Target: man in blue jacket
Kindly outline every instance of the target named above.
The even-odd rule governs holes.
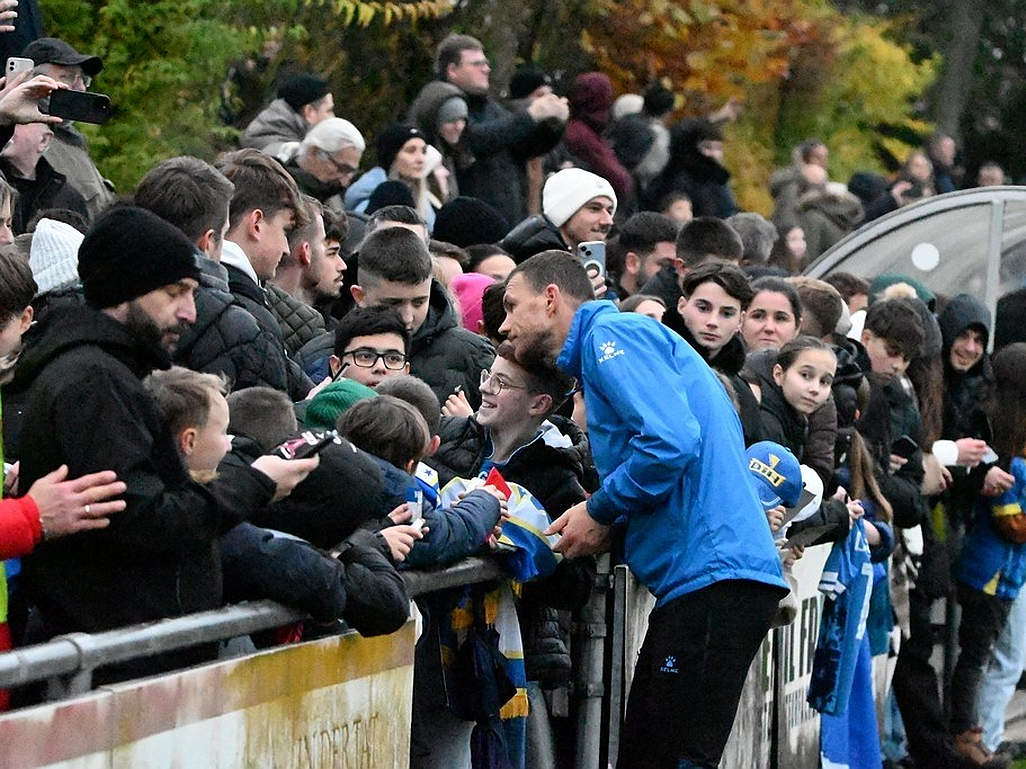
[[[748,668],[786,590],[777,556],[747,465],[739,420],[722,385],[697,353],[679,336],[646,316],[619,312],[611,302],[592,300],[592,286],[581,264],[565,252],[548,251],[524,261],[510,276],[503,299],[507,314],[500,331],[508,336],[520,361],[551,360],[582,384],[588,416],[589,437],[602,485],[590,499],[566,510],[547,531],[563,533],[558,549],[573,558],[608,548],[614,522],[625,524],[624,557],[634,573],[658,598],[635,672],[621,742],[618,769],[716,767],[729,734]]]

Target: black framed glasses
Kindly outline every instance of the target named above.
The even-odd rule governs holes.
[[[356,173],[357,169],[339,161],[332,155],[326,151],[319,149],[321,156],[332,163],[337,171],[344,176],[351,176]]]
[[[346,351],[344,355],[351,356],[353,363],[361,368],[372,368],[380,358],[387,370],[401,370],[408,363],[408,356],[397,350],[390,350],[380,351],[370,348],[357,348],[356,350]]]
[[[528,387],[521,385],[516,385],[487,370],[482,370],[480,378],[480,389],[485,389],[486,385],[490,388],[494,388],[495,393],[501,393],[504,389],[511,390],[526,390]]]

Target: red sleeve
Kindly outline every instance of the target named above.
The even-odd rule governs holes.
[[[26,495],[20,498],[0,500],[0,559],[17,558],[28,554],[42,538],[42,532],[38,507],[32,498]]]

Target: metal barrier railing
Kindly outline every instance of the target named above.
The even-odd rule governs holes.
[[[19,648],[0,655],[0,687],[5,689],[49,679],[51,699],[83,693],[92,689],[92,671],[99,667],[203,643],[217,641],[273,628],[302,620],[306,614],[267,600],[237,604],[204,612],[121,628],[96,634],[77,633],[57,637],[46,643]],[[411,597],[440,590],[504,577],[505,573],[495,560],[483,558],[469,558],[448,568],[436,571],[409,571],[401,573]]]

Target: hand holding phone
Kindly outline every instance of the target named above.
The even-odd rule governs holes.
[[[21,57],[11,57],[7,59],[5,70],[5,74],[8,78],[20,72],[32,70],[35,65],[32,59]]]
[[[604,241],[583,241],[577,245],[577,256],[584,266],[588,274],[589,278],[593,279],[600,276],[604,278],[606,273],[606,245]]]
[[[916,441],[906,434],[898,438],[891,446],[891,453],[906,459],[910,458],[919,447]]]

